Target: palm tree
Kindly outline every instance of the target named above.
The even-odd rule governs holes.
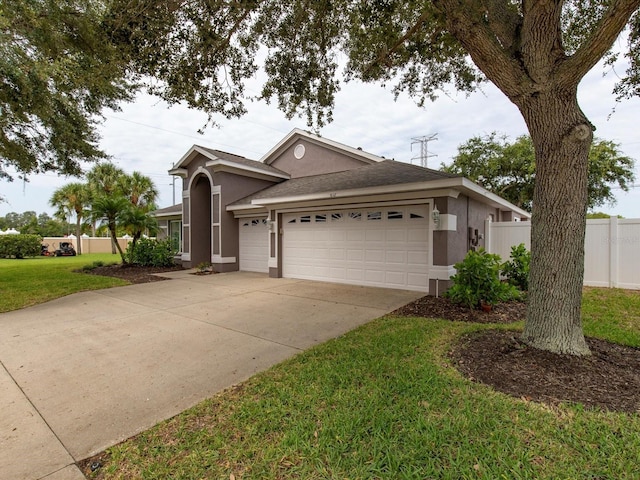
[[[156,208],[155,203],[158,196],[158,192],[156,186],[150,178],[138,172],[134,171],[131,175],[122,175],[119,179],[119,189],[130,202],[130,208],[123,212],[120,221],[120,225],[123,226],[132,237],[131,253],[133,253],[136,247],[138,241],[144,232],[156,227],[157,223],[154,218],[149,215],[150,211]]]
[[[130,175],[122,175],[119,179],[119,187],[123,194],[128,197],[133,206],[142,208],[146,212],[155,208],[155,203],[158,196],[158,191],[154,183],[149,177],[145,176],[139,172],[135,171]]]
[[[121,169],[109,162],[96,165],[87,175],[87,179],[94,197],[93,206],[93,218],[106,220],[112,240],[113,252],[117,249],[120,253],[124,264],[126,260],[121,248],[117,241],[116,228],[118,224],[127,227],[131,232],[134,239],[132,249],[144,231],[155,226],[155,222],[147,213],[155,208],[155,202],[158,196],[158,191],[152,180],[139,172],[134,172],[129,176]]]
[[[89,188],[93,197],[97,199],[104,196],[110,196],[121,194],[120,185],[120,180],[125,174],[122,169],[109,162],[97,163],[86,175]],[[117,244],[117,239],[114,235],[112,238],[112,253],[116,254]],[[97,220],[94,217],[94,222]]]
[[[102,194],[111,195],[116,194],[119,190],[120,182],[120,178],[125,175],[124,171],[120,168],[109,162],[104,162],[95,165],[87,174],[86,177],[89,185],[94,194]]]
[[[123,263],[127,263],[124,253],[117,240],[117,225],[124,212],[129,209],[129,201],[123,195],[102,195],[94,197],[92,204],[92,211],[91,215],[94,220],[102,220],[106,222],[113,244],[120,254]]]
[[[56,215],[61,219],[66,220],[68,214],[75,214],[76,222],[77,253],[79,256],[82,252],[81,240],[82,230],[82,221],[86,213],[86,209],[90,202],[91,194],[86,184],[74,182],[65,185],[55,190],[49,202],[52,207],[57,208]]]
[[[138,241],[144,233],[157,227],[157,221],[151,216],[141,207],[131,205],[119,216],[119,223],[132,237],[131,253],[134,252]]]

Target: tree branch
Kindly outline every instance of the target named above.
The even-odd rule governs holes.
[[[556,72],[564,85],[576,84],[589,70],[595,66],[598,62],[611,47],[620,34],[624,29],[633,13],[640,8],[640,0],[613,0],[610,6],[601,19],[586,42],[570,57],[561,63]]]
[[[424,12],[417,20],[413,26],[401,37],[396,42],[390,49],[380,52],[375,60],[369,64],[369,65],[364,71],[364,77],[374,68],[379,65],[384,65],[389,66],[387,61],[392,53],[393,53],[405,43],[405,41],[412,37],[415,33],[424,23],[427,19],[429,15],[428,13]]]
[[[523,25],[521,35],[521,51],[523,64],[531,78],[538,88],[543,88],[550,83],[550,78],[554,69],[565,57],[564,49],[562,45],[561,18],[563,0],[524,0],[523,5]]]
[[[433,4],[444,14],[448,30],[463,46],[479,69],[504,93],[510,98],[522,94],[528,82],[522,80],[528,78],[527,74],[522,65],[510,51],[513,46],[518,44],[519,40],[517,30],[505,25],[497,26],[507,18],[512,21],[510,16],[492,18],[493,27],[490,27],[487,17],[487,7],[473,1],[463,0],[433,0]],[[507,41],[506,34],[511,31],[512,39]],[[495,12],[495,2],[490,12]],[[493,2],[487,2],[488,6]]]
[[[518,46],[518,30],[521,26],[522,20],[513,3],[505,2],[501,0],[482,0],[481,2],[487,14],[487,19],[489,27],[499,41],[503,48],[509,51],[514,51]]]

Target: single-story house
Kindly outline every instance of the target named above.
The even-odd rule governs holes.
[[[455,273],[453,265],[463,259],[469,249],[484,246],[485,222],[529,220],[528,213],[465,178],[377,156],[295,128],[258,161],[196,145],[190,148],[168,173],[182,177],[182,204],[156,211],[162,233],[181,244],[180,260],[185,267],[194,267],[204,262],[211,263],[217,272],[247,271],[268,273],[272,277],[285,277],[422,291],[435,294],[448,288],[450,276]]]

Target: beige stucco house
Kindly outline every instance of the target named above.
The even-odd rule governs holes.
[[[465,178],[380,157],[300,130],[294,129],[258,161],[199,146],[192,146],[168,173],[182,177],[182,204],[156,211],[162,232],[181,245],[180,260],[187,268],[209,261],[218,272],[243,271],[264,272],[273,277],[287,277],[422,291],[434,294],[447,289],[454,264],[463,259],[468,249],[484,246],[485,222],[489,219],[494,222],[528,220],[529,214]]]

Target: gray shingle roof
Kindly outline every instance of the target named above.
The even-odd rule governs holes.
[[[251,200],[297,196],[389,185],[398,185],[411,183],[431,181],[446,178],[454,178],[458,176],[405,163],[388,160],[346,171],[291,179],[267,188],[230,204],[235,206],[251,204]]]
[[[177,204],[171,206],[152,211],[152,212],[149,213],[153,216],[157,216],[159,215],[163,216],[174,215],[181,215],[182,213],[182,204]]]
[[[268,173],[272,173],[289,176],[287,173],[283,171],[259,161],[252,160],[245,157],[241,156],[218,150],[212,149],[206,147],[198,146],[200,148],[212,154],[218,158],[241,165],[262,170]]]

